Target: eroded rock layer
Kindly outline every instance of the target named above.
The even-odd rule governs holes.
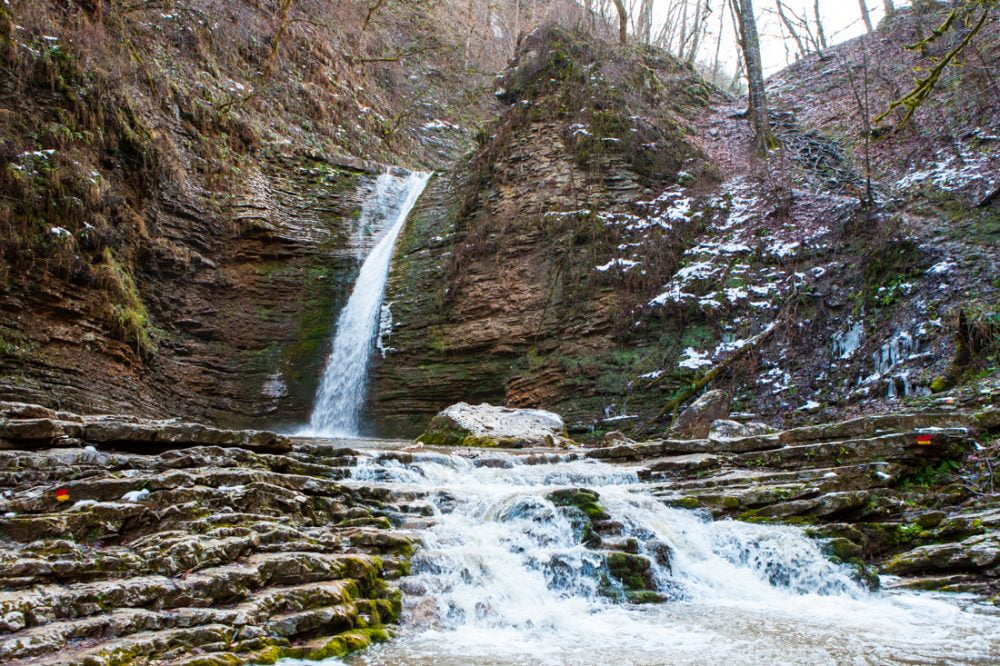
[[[892,584],[907,587],[973,592],[995,597],[1000,566],[1000,510],[991,463],[996,453],[983,453],[980,441],[991,441],[1000,426],[1000,414],[994,406],[979,410],[944,410],[864,417],[848,421],[747,436],[712,436],[707,439],[670,440],[617,444],[588,451],[587,457],[639,466],[639,476],[650,484],[652,493],[670,506],[708,510],[714,518],[801,525],[814,537],[826,540],[831,556],[858,566],[863,576],[872,562],[884,573],[904,576]]]
[[[85,418],[7,402],[0,418],[0,541],[0,659],[6,663],[42,664],[195,663],[271,662],[283,655],[315,658],[340,655],[385,638],[400,609],[399,591],[386,582],[405,572],[411,548],[410,540],[389,530],[385,492],[340,484],[357,453],[347,449],[315,445],[305,454],[288,439],[270,433],[222,430],[177,422],[152,422],[123,417]]]

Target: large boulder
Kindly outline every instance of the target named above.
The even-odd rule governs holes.
[[[571,444],[566,434],[564,422],[558,414],[538,409],[517,409],[495,406],[485,403],[476,406],[461,402],[450,406],[436,415],[429,424],[426,430],[418,439],[427,445],[456,446],[502,447],[518,448],[539,446],[548,447]]]
[[[730,396],[721,390],[712,390],[703,394],[688,407],[678,415],[671,427],[670,432],[671,436],[683,439],[703,439],[707,438],[712,427],[713,422],[728,418],[730,410]]]

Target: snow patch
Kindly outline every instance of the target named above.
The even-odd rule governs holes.
[[[691,347],[687,347],[684,352],[684,356],[679,363],[679,367],[696,370],[702,367],[710,366],[714,363],[709,359],[709,353],[696,350]]]
[[[126,502],[136,503],[146,498],[150,495],[150,491],[146,489],[139,490],[131,491],[124,494],[121,499]]]

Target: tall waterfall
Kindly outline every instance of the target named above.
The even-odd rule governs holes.
[[[365,259],[348,301],[338,316],[333,346],[316,397],[309,426],[299,434],[313,436],[356,436],[360,434],[360,417],[367,390],[369,365],[378,331],[381,306],[395,243],[406,219],[429,180],[430,174],[417,172],[394,172],[380,174],[372,194],[364,203],[358,229],[363,233],[369,227],[384,229],[384,234]]]
[[[1000,609],[924,593],[871,592],[853,579],[849,568],[829,561],[817,543],[793,527],[712,520],[697,512],[667,507],[653,498],[631,470],[588,460],[529,465],[510,455],[482,452],[475,460],[430,453],[372,457],[354,471],[354,482],[387,486],[410,500],[405,513],[396,518],[423,544],[412,559],[412,573],[400,581],[406,603],[398,637],[348,660],[350,664],[462,666],[508,664],[551,665],[778,664],[988,664],[1000,657]],[[549,499],[554,489],[588,487],[599,493],[599,503],[620,531],[615,546],[650,555],[659,589],[667,598],[665,603],[636,605],[608,597],[602,552],[585,546],[580,527]],[[651,553],[666,546],[670,558],[657,560]]]

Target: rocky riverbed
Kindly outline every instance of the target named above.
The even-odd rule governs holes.
[[[0,404],[0,540],[0,659],[12,664],[260,663],[286,656],[315,658],[345,654],[389,637],[403,604],[396,580],[408,573],[413,544],[447,514],[430,506],[428,491],[385,486],[356,473],[359,462],[406,468],[431,459],[464,458],[476,466],[510,465],[501,458],[515,454],[518,465],[550,467],[558,475],[562,465],[598,461],[639,477],[642,493],[657,499],[662,511],[689,509],[752,523],[792,523],[816,538],[832,562],[850,564],[856,579],[869,586],[905,587],[970,592],[985,600],[996,596],[1000,559],[1000,505],[995,494],[978,492],[963,471],[973,464],[981,436],[1000,427],[1000,409],[944,409],[865,418],[763,434],[741,435],[731,422],[716,420],[707,438],[637,442],[615,437],[595,448],[510,450],[409,446],[404,442],[345,442],[299,439],[259,431],[229,431],[175,420],[153,421],[124,416],[81,416],[18,403]],[[655,581],[645,543],[630,536],[606,512],[599,490],[582,488],[549,492],[545,500],[580,519],[587,549],[608,553],[606,589],[622,589],[620,603],[669,603],[670,596]]]
[[[151,421],[119,416],[83,417],[28,405],[5,403],[0,408],[0,537],[3,541],[0,565],[0,661],[26,664],[213,663],[272,662],[281,656],[321,657],[342,654],[388,637],[385,626],[399,615],[400,594],[390,582],[406,570],[411,541],[391,531],[383,492],[339,484],[356,453],[333,446],[314,446],[302,452],[288,438],[265,432],[224,430],[175,421]]]

